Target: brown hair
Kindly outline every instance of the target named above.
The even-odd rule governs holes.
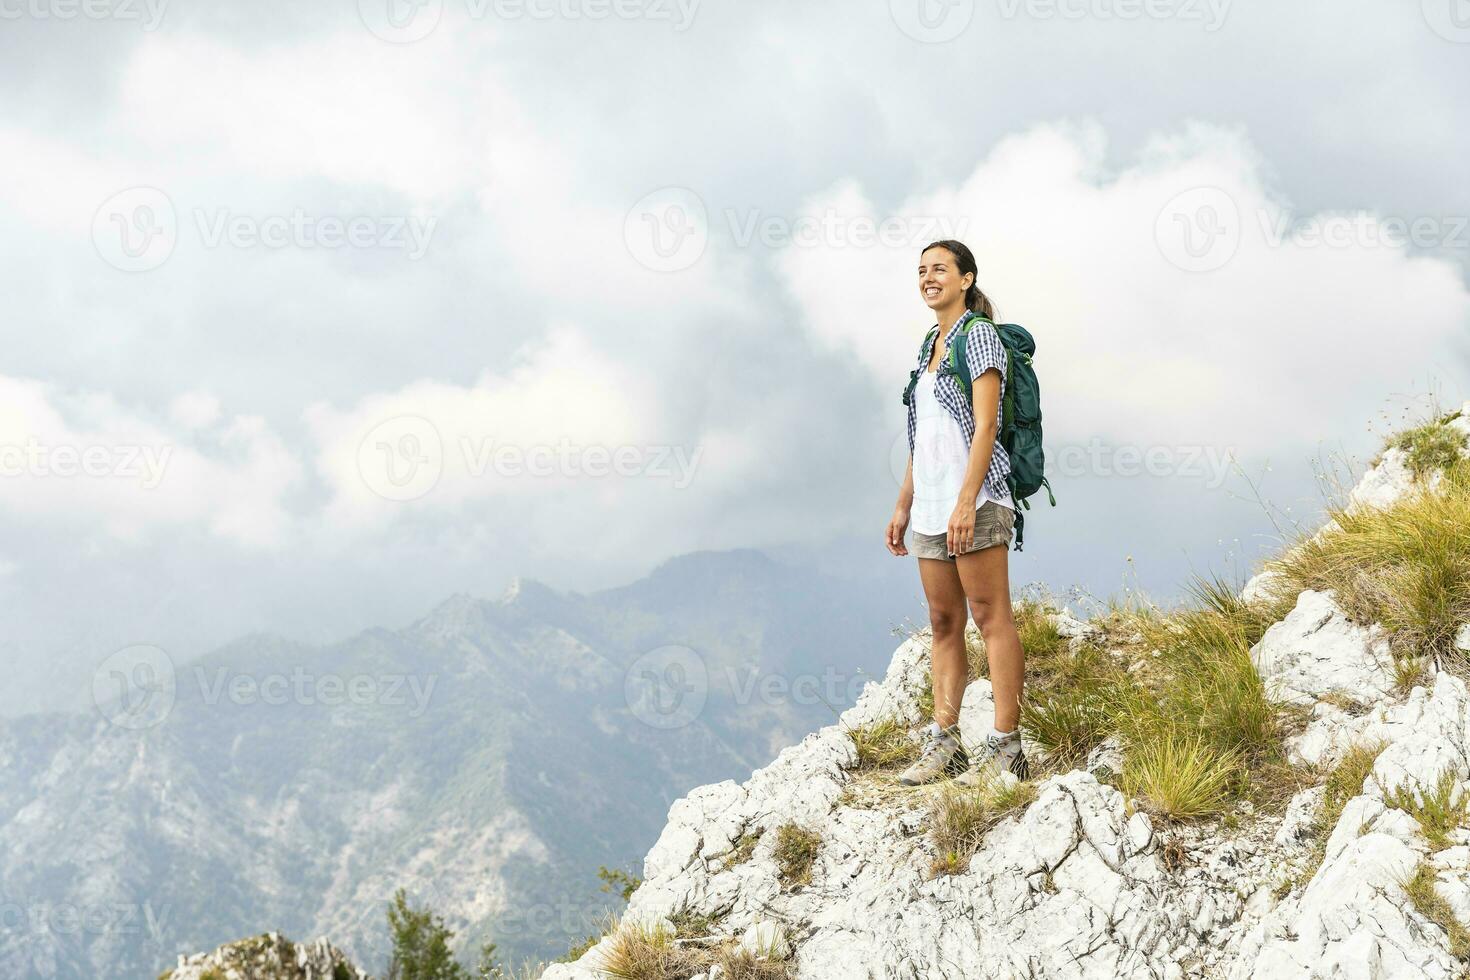
[[[995,321],[995,310],[991,301],[978,286],[978,270],[976,260],[968,247],[956,240],[939,240],[931,243],[921,250],[921,255],[934,247],[941,247],[951,252],[962,276],[967,273],[977,275],[968,288],[965,297],[966,307],[988,320]]]

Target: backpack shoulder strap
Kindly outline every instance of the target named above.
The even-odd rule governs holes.
[[[905,387],[902,397],[902,403],[907,406],[912,401],[913,391],[916,386],[920,369],[916,367],[911,370],[909,380]],[[930,338],[935,336],[937,332],[937,327],[931,327],[927,332],[922,342],[918,356],[922,358],[930,343]]]
[[[967,337],[970,330],[977,323],[985,319],[972,311],[967,311],[960,321],[958,330],[949,350],[948,364],[950,371],[954,376],[967,403],[972,399],[972,380],[967,357]]]

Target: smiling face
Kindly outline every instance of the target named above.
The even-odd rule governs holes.
[[[926,305],[935,310],[946,308],[957,301],[963,302],[966,291],[975,279],[972,273],[960,274],[955,256],[946,248],[937,246],[927,250],[922,254],[918,269],[920,294]]]

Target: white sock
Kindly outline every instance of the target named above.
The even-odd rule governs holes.
[[[998,740],[1008,739],[1015,734],[1015,730],[1008,732],[1003,732],[993,727],[991,731],[991,737]]]

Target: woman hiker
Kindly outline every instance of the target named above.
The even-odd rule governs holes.
[[[921,254],[917,277],[921,298],[939,318],[919,353],[917,378],[908,401],[909,462],[895,510],[886,530],[886,544],[892,555],[908,556],[904,533],[912,522],[913,544],[932,625],[931,673],[934,696],[933,719],[924,731],[921,756],[898,777],[906,786],[929,783],[959,771],[956,783],[974,786],[1005,769],[1026,779],[1028,768],[1017,729],[1023,681],[1023,652],[1012,614],[1008,576],[1008,552],[1015,512],[1007,481],[1011,464],[998,438],[1007,356],[993,323],[993,305],[976,284],[977,264],[968,246],[946,239],[927,246]],[[968,605],[985,643],[995,704],[993,728],[969,757],[959,738],[958,715],[969,674],[964,637]],[[964,347],[972,380],[972,399],[967,402],[953,376],[941,371],[963,320],[970,321]]]

